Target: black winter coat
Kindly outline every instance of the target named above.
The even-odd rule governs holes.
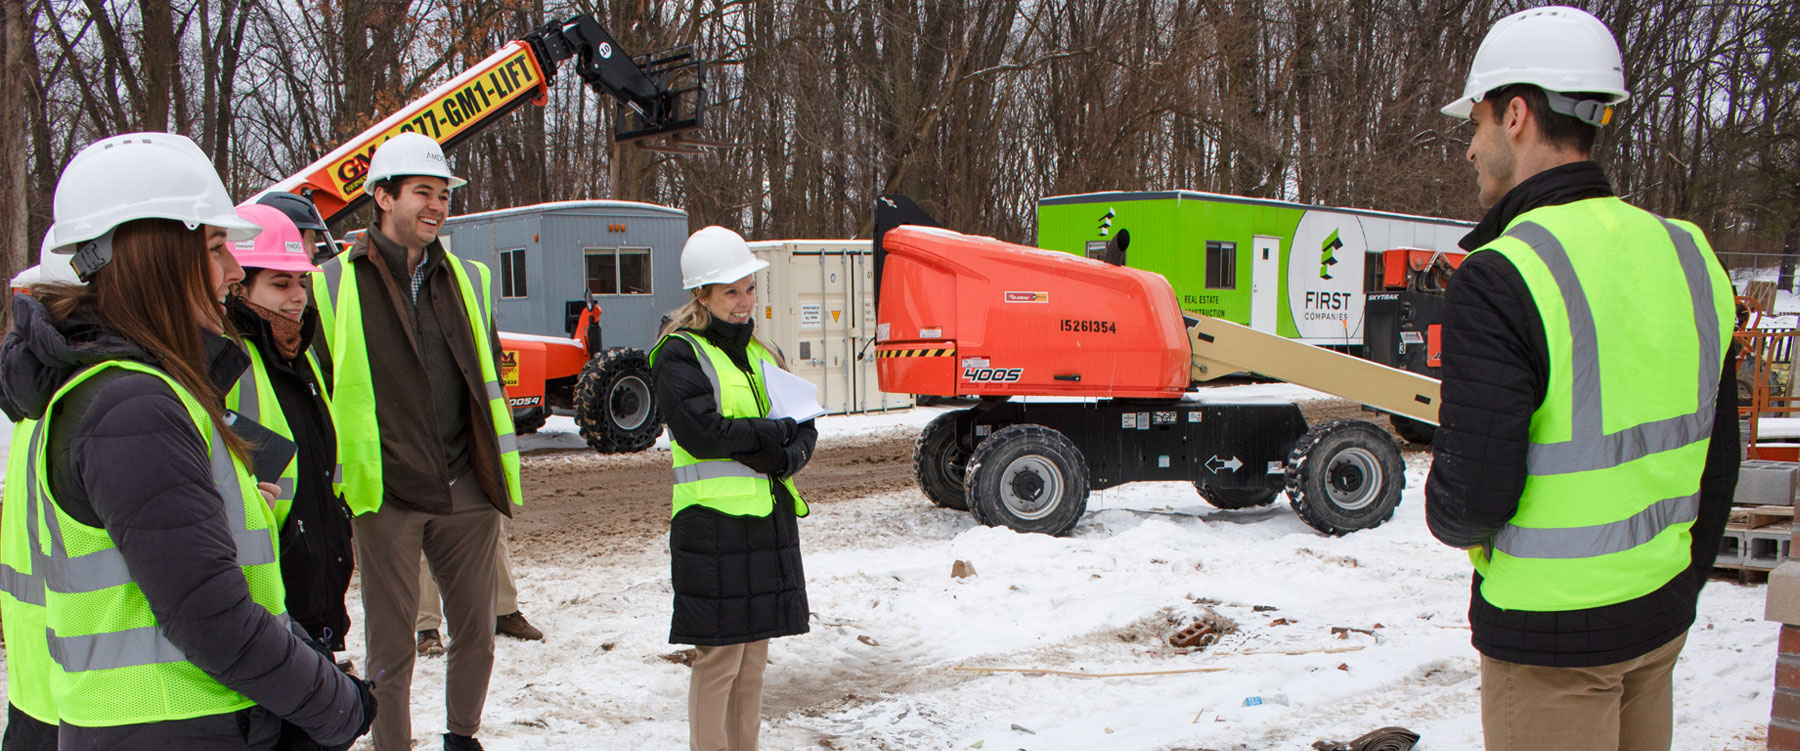
[[[1455,547],[1472,547],[1488,541],[1516,514],[1525,476],[1530,418],[1542,403],[1548,387],[1549,354],[1541,315],[1517,268],[1500,253],[1471,254],[1456,272],[1446,294],[1442,347],[1443,379],[1440,425],[1434,439],[1434,459],[1426,487],[1427,523],[1438,540]],[[1621,603],[1578,611],[1540,612],[1499,609],[1481,597],[1481,575],[1474,577],[1469,615],[1476,649],[1486,656],[1508,662],[1553,667],[1589,667],[1620,662],[1644,655],[1686,631],[1693,622],[1698,594],[1712,568],[1735,489],[1740,458],[1734,356],[1728,353],[1723,366],[1714,429],[1700,483],[1700,510],[1691,532],[1690,564],[1685,572],[1649,594]],[[1503,197],[1461,245],[1477,249],[1499,236],[1515,217],[1533,208],[1614,195],[1609,182],[1595,163],[1583,162],[1550,169],[1526,180]]]
[[[281,567],[289,615],[313,637],[335,652],[345,650],[344,637],[351,625],[344,598],[354,570],[349,512],[341,497],[332,489],[331,478],[336,465],[336,442],[333,424],[324,398],[325,386],[319,383],[303,354],[291,360],[280,356],[270,324],[236,297],[227,306],[233,325],[244,339],[256,346],[297,448],[297,481],[293,504],[280,534]],[[302,323],[301,342],[311,341],[318,324],[317,309],[307,308]]]
[[[237,550],[212,481],[207,449],[182,403],[163,381],[151,375],[114,370],[89,379],[65,397],[46,439],[49,488],[59,507],[76,520],[106,529],[151,608],[165,637],[202,671],[261,705],[241,712],[192,719],[105,728],[61,727],[61,744],[81,748],[246,748],[271,744],[284,718],[327,745],[347,744],[363,723],[358,687],[329,660],[252,599],[236,560]],[[53,393],[82,367],[103,361],[129,359],[154,364],[156,359],[102,327],[80,319],[53,322],[40,302],[23,295],[14,295],[14,328],[0,345],[0,406],[13,420],[41,417]],[[209,373],[215,385],[229,386],[249,363],[246,355],[225,338],[207,334]]]
[[[765,517],[732,516],[698,505],[685,508],[672,519],[670,541],[674,604],[670,642],[709,646],[736,644],[808,632],[809,614],[793,499],[780,483],[775,483],[774,512]],[[723,417],[691,343],[671,337],[659,347],[652,370],[658,403],[674,440],[696,458],[731,458],[778,476],[791,476],[803,468],[815,448],[817,433],[812,421],[796,426],[792,420]],[[699,334],[728,353],[741,370],[750,371],[746,350],[752,331],[751,324],[732,325],[718,320]]]

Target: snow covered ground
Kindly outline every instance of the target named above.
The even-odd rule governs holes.
[[[916,490],[822,506],[803,525],[814,631],[773,642],[763,744],[769,748],[904,749],[1305,749],[1320,738],[1347,739],[1377,727],[1400,724],[1423,734],[1420,750],[1480,748],[1476,659],[1465,622],[1470,570],[1463,554],[1440,545],[1424,530],[1422,488],[1428,458],[1410,461],[1406,498],[1392,523],[1336,540],[1317,535],[1284,505],[1234,512],[1211,509],[1183,483],[1141,484],[1095,493],[1088,516],[1070,538],[1058,539],[980,527],[965,514],[934,508]],[[543,644],[502,640],[483,740],[492,749],[675,748],[684,744],[686,668],[663,659],[679,648],[666,642],[669,597],[665,545],[656,541],[558,566],[537,565],[518,571],[526,611],[552,636]],[[1760,749],[1772,695],[1776,626],[1761,619],[1765,588],[1718,581],[1709,585],[1677,677],[1677,749]],[[866,436],[916,430],[940,410],[822,419],[820,451],[848,450]],[[423,661],[416,682],[415,729],[422,742],[441,722],[442,660]],[[1207,614],[1236,623],[1237,630],[1206,651],[1183,654],[1166,643],[1168,634]],[[1263,401],[1322,398],[1296,386],[1260,384],[1221,390],[1208,398]],[[1100,674],[1151,673],[1155,675],[1101,677],[967,670],[983,667]],[[576,442],[572,426],[552,422],[536,440]],[[961,580],[949,576],[955,560],[969,561],[978,575]],[[1335,638],[1334,625],[1370,630]],[[1253,695],[1287,702],[1243,706]]]
[[[766,748],[907,749],[1303,749],[1319,738],[1348,739],[1380,726],[1403,725],[1423,734],[1422,751],[1479,748],[1477,654],[1469,647],[1465,613],[1470,574],[1463,554],[1437,544],[1424,529],[1421,489],[1427,463],[1422,456],[1409,464],[1407,497],[1393,522],[1337,540],[1317,535],[1284,506],[1236,512],[1213,511],[1182,484],[1143,484],[1095,494],[1092,512],[1069,538],[1059,539],[976,526],[966,514],[934,508],[915,491],[820,507],[803,525],[814,631],[773,642],[764,735]],[[677,748],[684,740],[686,669],[664,660],[669,602],[666,550],[660,541],[563,566],[537,566],[517,572],[526,608],[551,637],[545,644],[502,640],[483,740],[492,749]],[[1699,620],[1677,672],[1677,749],[1760,749],[1772,694],[1776,626],[1761,620],[1764,587],[1715,582],[1704,591]],[[1237,630],[1206,651],[1182,655],[1164,642],[1169,633],[1210,612],[1237,624]],[[420,736],[441,725],[442,660],[421,661],[413,716]],[[983,667],[1097,674],[1162,672],[1132,677],[1082,677],[965,670]],[[978,575],[956,580],[949,574],[956,559],[971,562]],[[1243,706],[1253,695],[1287,702]],[[1335,626],[1370,630],[1336,638]]]
[[[1308,749],[1314,739],[1349,739],[1380,726],[1402,725],[1422,734],[1421,751],[1479,749],[1477,654],[1469,647],[1466,614],[1470,570],[1464,554],[1438,544],[1424,528],[1422,490],[1428,455],[1409,460],[1405,498],[1391,523],[1342,538],[1322,537],[1285,506],[1225,512],[1208,507],[1185,483],[1145,483],[1094,493],[1088,515],[1070,537],[1060,539],[977,526],[966,514],[933,507],[916,489],[820,506],[801,524],[813,621],[811,634],[775,640],[767,677],[763,747],[773,749],[1145,749]],[[515,567],[524,610],[550,637],[542,643],[501,639],[481,739],[490,750],[683,748],[688,669],[664,658],[680,649],[666,641],[670,602],[666,545],[657,539],[624,547],[596,538],[590,547]],[[1760,749],[1770,713],[1777,626],[1762,620],[1765,587],[1714,581],[1703,591],[1699,617],[1676,673],[1676,750]],[[940,410],[822,419],[820,451],[854,451],[870,437],[913,433]],[[443,723],[443,659],[421,659],[414,684],[413,727],[421,748],[436,747]],[[1236,626],[1205,652],[1170,649],[1167,636],[1201,616]],[[1288,386],[1239,386],[1250,399],[1305,399],[1314,395]],[[575,440],[572,427],[552,422],[535,441]],[[975,577],[951,578],[957,560],[973,564]],[[353,631],[350,654],[361,664],[360,628]]]

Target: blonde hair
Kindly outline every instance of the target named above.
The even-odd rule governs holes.
[[[710,326],[715,317],[702,301],[716,285],[709,284],[693,289],[689,300],[670,314],[659,332],[659,339],[682,329],[701,331]],[[750,320],[752,327],[752,338],[767,351],[774,360],[778,367],[787,368],[785,357],[781,350],[762,337],[755,329],[755,319],[753,315]]]

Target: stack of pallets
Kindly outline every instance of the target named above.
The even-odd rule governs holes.
[[[1741,466],[1737,493],[1714,567],[1745,581],[1760,581],[1790,555],[1795,497],[1800,490],[1800,463],[1746,459]]]

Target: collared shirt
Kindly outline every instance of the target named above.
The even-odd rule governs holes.
[[[427,274],[427,267],[431,259],[428,252],[422,258],[420,262],[413,270],[411,276],[411,290],[412,300],[416,306],[418,297],[419,292]]]

